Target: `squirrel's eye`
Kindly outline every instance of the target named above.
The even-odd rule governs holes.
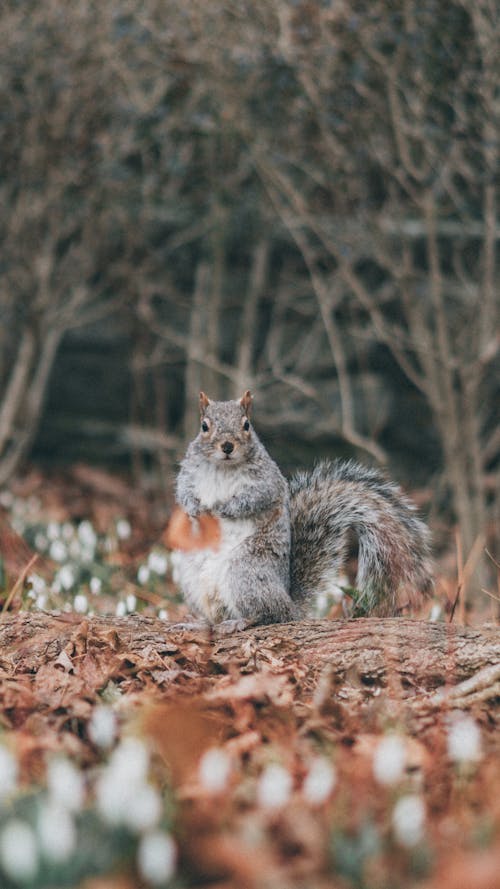
[[[201,424],[202,431],[206,433],[207,432],[209,431],[209,424],[206,422],[208,421],[203,420]]]
[[[249,431],[250,427],[250,423],[248,419],[245,419],[243,426],[244,431]]]

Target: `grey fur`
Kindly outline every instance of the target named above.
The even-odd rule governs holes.
[[[330,588],[336,575],[340,574],[347,557],[350,539],[354,533],[359,545],[357,585],[364,607],[371,613],[394,614],[403,603],[413,604],[432,590],[428,531],[401,490],[378,472],[351,462],[321,462],[313,471],[296,473],[289,485],[248,422],[250,395],[241,401],[211,402],[204,395],[201,401],[202,424],[208,427],[192,441],[181,464],[176,490],[177,503],[193,518],[206,511],[220,518],[223,539],[220,548],[176,553],[177,569],[185,598],[193,612],[213,623],[244,619],[257,624],[289,621],[301,617],[307,603],[317,593]]]
[[[212,622],[245,619],[255,623],[285,622],[299,617],[299,610],[290,597],[290,523],[288,486],[278,467],[269,455],[251,427],[246,433],[241,427],[247,416],[240,402],[211,402],[201,416],[211,424],[209,436],[201,432],[189,446],[178,476],[176,493],[177,501],[189,515],[194,517],[205,510],[221,519],[223,541],[219,550],[205,550],[177,554],[177,568],[186,601],[194,612]],[[234,451],[227,457],[220,447],[228,440],[234,445]]]
[[[361,597],[359,602],[368,613],[383,615],[395,614],[403,604],[417,605],[422,596],[431,593],[433,585],[431,567],[428,529],[416,515],[414,506],[397,485],[388,480],[379,472],[350,461],[323,461],[310,472],[298,472],[290,481],[292,534],[291,591],[292,599],[303,601],[330,585],[332,577],[341,573],[347,557],[353,533],[358,543],[358,570],[355,585]]]

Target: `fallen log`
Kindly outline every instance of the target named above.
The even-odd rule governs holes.
[[[451,709],[482,710],[490,725],[496,725],[495,707],[500,701],[500,628],[493,626],[474,628],[401,619],[316,620],[255,628],[227,636],[216,630],[185,629],[162,620],[133,614],[123,618],[54,613],[26,612],[0,617],[0,708],[4,727],[21,733],[38,752],[57,743],[67,752],[80,745],[80,756],[88,753],[84,743],[89,718],[102,695],[119,695],[124,714],[153,703],[169,708],[161,718],[179,728],[182,711],[200,712],[227,734],[230,726],[240,725],[243,707],[248,737],[267,732],[268,724],[288,725],[287,731],[315,732],[319,724],[323,735],[327,725],[332,739],[355,737],[363,724],[363,731],[374,731],[389,720],[420,736]]]
[[[35,675],[42,666],[54,665],[64,669],[63,651],[77,676],[87,657],[94,660],[94,682],[105,682],[118,663],[127,660],[131,671],[135,663],[143,671],[180,665],[194,675],[211,677],[236,670],[245,674],[261,670],[282,671],[293,665],[299,667],[307,685],[313,686],[326,669],[337,685],[353,683],[369,688],[385,685],[396,677],[404,696],[454,685],[468,679],[482,669],[500,665],[500,628],[492,625],[469,627],[396,618],[362,618],[354,620],[313,620],[254,628],[227,636],[216,630],[186,629],[162,620],[134,614],[121,618],[110,616],[83,617],[74,613],[23,612],[0,619],[0,666],[3,676]]]

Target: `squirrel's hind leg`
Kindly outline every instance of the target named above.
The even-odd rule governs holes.
[[[279,565],[273,566],[265,565],[255,559],[241,559],[231,565],[230,576],[232,608],[233,613],[243,620],[247,622],[247,626],[253,626],[294,621],[300,618],[299,609],[290,597],[286,584],[286,577],[282,576],[282,572]]]

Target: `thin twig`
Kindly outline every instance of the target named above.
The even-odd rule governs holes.
[[[7,612],[17,592],[21,589],[28,574],[39,559],[39,554],[34,554],[19,575],[5,601],[1,610],[2,614]]]

